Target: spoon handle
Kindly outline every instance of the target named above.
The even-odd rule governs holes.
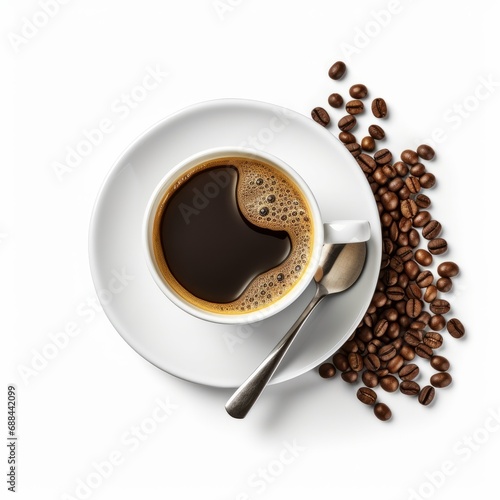
[[[259,366],[235,392],[228,401],[225,407],[228,414],[234,418],[243,419],[257,400],[280,364],[288,350],[300,331],[305,321],[317,305],[326,294],[326,291],[322,285],[317,284],[316,293],[300,316],[272,351]]]

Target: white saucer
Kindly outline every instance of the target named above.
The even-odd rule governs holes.
[[[177,308],[157,287],[147,268],[142,246],[142,222],[149,197],[166,172],[188,156],[208,148],[241,145],[260,148],[284,160],[302,176],[316,196],[324,221],[343,219],[366,219],[371,223],[372,232],[365,269],[357,283],[348,291],[323,301],[309,320],[273,379],[273,383],[285,381],[306,372],[334,353],[358,325],[371,300],[378,276],[381,256],[381,235],[379,217],[374,198],[362,172],[350,154],[330,132],[303,115],[274,105],[250,100],[224,99],[196,104],[162,120],[139,137],[122,155],[111,169],[98,195],[91,222],[89,240],[90,263],[93,280],[105,312],[113,325],[129,345],[151,363],[171,374],[186,380],[218,387],[235,387],[242,383],[271,350],[299,315],[313,294],[313,284],[291,307],[257,324],[238,326],[213,324],[193,317]],[[123,270],[134,278],[123,286],[113,277]]]

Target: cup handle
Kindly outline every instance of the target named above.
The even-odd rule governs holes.
[[[324,224],[324,243],[333,244],[343,244],[359,242],[365,242],[369,240],[371,235],[371,230],[369,221],[365,220],[340,220]]]

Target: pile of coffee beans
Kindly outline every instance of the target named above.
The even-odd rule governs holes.
[[[453,279],[459,272],[459,266],[451,261],[440,262],[436,277],[431,270],[435,257],[448,252],[448,242],[441,237],[442,225],[430,214],[431,198],[423,192],[435,186],[436,179],[423,162],[431,161],[435,155],[434,149],[425,144],[401,151],[399,158],[386,148],[379,148],[379,144],[386,136],[384,129],[378,124],[369,125],[367,134],[361,134],[360,140],[353,133],[357,125],[356,116],[369,110],[376,119],[382,120],[388,116],[389,110],[385,99],[378,97],[364,103],[370,93],[364,84],[353,84],[349,90],[349,100],[336,92],[329,95],[328,104],[339,111],[343,105],[347,114],[337,119],[338,137],[356,160],[366,177],[376,201],[382,228],[383,245],[379,279],[370,306],[356,330],[329,362],[323,363],[319,368],[319,374],[324,378],[333,378],[339,370],[343,381],[353,384],[361,380],[364,385],[357,390],[357,397],[362,403],[372,406],[376,417],[386,422],[392,415],[390,408],[377,400],[377,394],[373,389],[379,386],[386,392],[399,391],[406,395],[416,397],[421,405],[427,406],[435,399],[436,389],[446,387],[452,383],[449,360],[435,353],[445,341],[441,331],[446,329],[453,338],[461,338],[466,333],[463,324],[457,318],[447,319],[451,306],[440,294],[449,292],[453,286]],[[421,387],[415,380],[419,375],[419,357],[429,364],[437,372],[430,377],[430,384]],[[311,113],[313,119],[324,127],[329,126],[331,119],[327,110],[317,106]],[[334,81],[343,78],[347,71],[346,65],[339,60],[329,69],[329,75]]]

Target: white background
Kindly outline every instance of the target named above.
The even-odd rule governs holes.
[[[396,499],[419,498],[451,499],[496,496],[500,434],[488,415],[500,411],[498,388],[498,248],[497,243],[499,166],[496,154],[500,86],[498,8],[494,1],[360,1],[354,2],[262,0],[121,1],[70,0],[47,23],[20,41],[23,26],[42,10],[37,0],[25,0],[2,5],[0,51],[3,71],[1,81],[0,275],[2,350],[2,406],[9,382],[18,386],[18,499],[104,498],[251,499],[348,498]],[[103,313],[78,315],[95,296],[88,265],[87,246],[88,223],[96,194],[111,164],[136,136],[163,117],[193,102],[222,97],[244,97],[281,104],[308,115],[312,107],[326,104],[327,95],[359,81],[367,84],[373,96],[385,96],[392,114],[385,124],[394,151],[416,146],[438,129],[445,131],[430,169],[437,175],[439,185],[432,193],[432,215],[443,223],[451,257],[463,270],[450,297],[454,314],[462,319],[469,333],[459,341],[446,336],[443,352],[451,361],[454,381],[427,409],[405,395],[379,392],[380,399],[392,406],[392,422],[380,422],[355,397],[356,389],[338,379],[322,380],[315,371],[267,390],[246,421],[231,420],[223,409],[230,392],[184,382],[158,370],[136,354],[115,331]],[[103,118],[111,118],[115,128],[81,163],[59,181],[52,166],[83,138],[84,130],[95,128]],[[76,322],[80,333],[35,375],[23,378],[19,372],[70,322]],[[170,74],[127,115],[112,106],[141,82],[149,65]],[[123,459],[100,484],[93,465],[119,453]],[[348,61],[349,77],[335,84],[325,73],[338,58]],[[158,398],[177,406],[165,421],[152,425]],[[143,423],[150,432],[137,448],[122,436]],[[1,444],[2,492],[6,490],[7,447]],[[473,97],[482,80],[497,82],[489,92],[483,89],[480,101]],[[93,486],[90,492],[76,486],[90,477]],[[452,467],[449,475],[434,473],[444,466]],[[296,456],[282,451],[295,442]],[[3,408],[0,435],[7,434]],[[417,380],[424,386],[429,370]],[[465,107],[467,116],[460,116],[458,107]],[[434,487],[426,475],[434,475]]]

